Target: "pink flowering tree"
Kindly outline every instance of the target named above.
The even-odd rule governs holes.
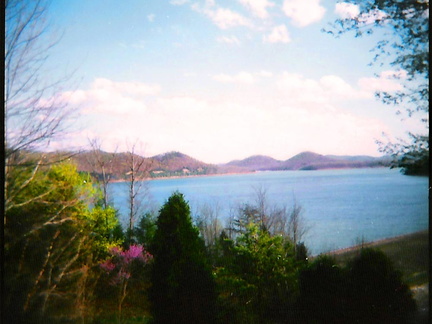
[[[130,278],[133,276],[135,271],[140,270],[152,261],[153,256],[145,250],[143,246],[133,244],[126,251],[118,247],[113,247],[110,251],[111,257],[99,265],[106,272],[109,277],[109,283],[110,285],[119,287],[118,304],[118,322],[121,323],[122,311],[122,305],[127,295],[127,289]]]

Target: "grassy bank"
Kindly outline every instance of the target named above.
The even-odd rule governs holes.
[[[362,247],[368,247],[377,248],[384,252],[392,261],[396,269],[402,272],[404,281],[410,286],[417,304],[418,310],[411,323],[429,323],[429,310],[430,306],[429,295],[429,260],[430,256],[429,235],[428,230],[389,239],[382,240],[352,247],[347,249],[339,250],[327,253],[335,258],[338,263],[342,265],[357,255]]]
[[[380,249],[391,259],[395,267],[403,273],[403,279],[411,286],[418,286],[429,282],[429,233],[427,230],[406,235],[374,242],[366,243],[346,249],[334,251],[327,254],[334,256],[340,264],[344,264],[358,254],[361,247],[371,247]]]

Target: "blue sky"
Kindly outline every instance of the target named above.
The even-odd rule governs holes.
[[[176,150],[208,163],[222,163],[256,154],[268,155],[278,159],[287,159],[307,149],[322,154],[379,155],[375,141],[384,131],[392,137],[401,136],[407,131],[421,128],[413,118],[401,122],[394,109],[375,100],[373,95],[376,90],[398,90],[400,85],[389,77],[393,73],[390,66],[367,66],[374,55],[369,51],[383,33],[356,39],[350,33],[337,39],[321,31],[338,17],[356,14],[355,8],[327,0],[233,0],[229,1],[143,0],[112,1],[108,0],[75,1],[57,0],[52,2],[49,13],[55,31],[63,35],[50,56],[51,77],[58,77],[73,71],[76,82],[59,94],[78,110],[74,130],[62,139],[52,143],[52,148],[86,148],[88,138],[100,138],[106,151],[125,151],[130,143],[140,140],[140,153],[149,156]]]

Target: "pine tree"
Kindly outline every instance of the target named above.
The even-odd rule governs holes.
[[[150,299],[152,303],[152,311],[155,323],[213,323],[215,318],[216,295],[214,282],[206,255],[204,242],[199,236],[199,230],[192,225],[189,206],[181,193],[175,192],[162,207],[157,222],[157,228],[150,250],[154,257],[154,262],[152,270],[152,287],[150,293]]]

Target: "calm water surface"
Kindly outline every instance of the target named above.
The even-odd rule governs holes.
[[[255,188],[264,188],[267,192],[267,198],[270,204],[292,206],[295,199],[303,208],[303,217],[310,228],[303,239],[310,252],[314,254],[347,247],[357,244],[361,240],[370,241],[410,233],[428,228],[428,177],[403,176],[398,170],[390,170],[386,168],[370,169],[325,170],[313,171],[288,171],[260,172],[251,174],[153,180],[146,182],[148,188],[151,205],[158,209],[175,190],[180,191],[190,203],[192,212],[196,212],[200,206],[206,203],[219,206],[221,220],[227,219],[231,209],[242,203],[253,203]],[[125,222],[127,211],[127,183],[114,183],[110,185],[115,207],[120,211],[123,223]]]

